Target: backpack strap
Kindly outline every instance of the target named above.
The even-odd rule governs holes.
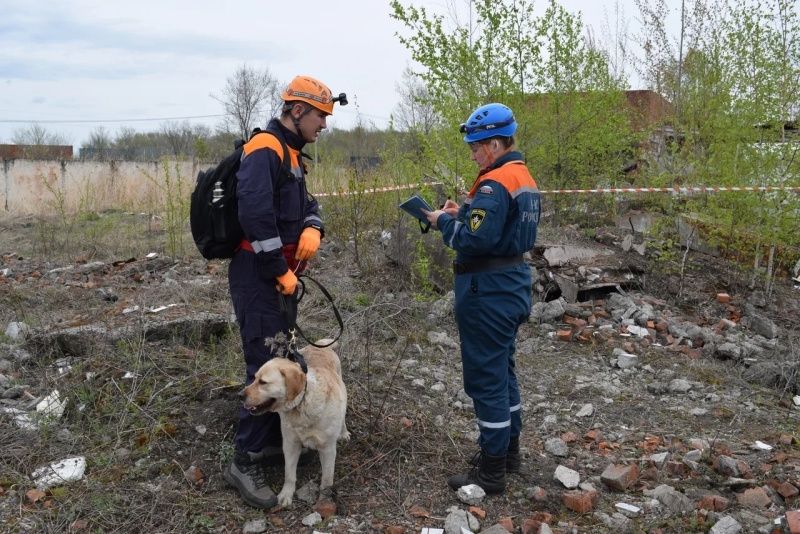
[[[252,135],[254,136],[260,133],[267,133],[272,135],[280,142],[283,152],[281,171],[278,176],[273,189],[277,190],[288,181],[295,178],[295,177],[291,170],[291,156],[287,144],[281,131],[277,128],[271,128],[265,129],[255,128]]]

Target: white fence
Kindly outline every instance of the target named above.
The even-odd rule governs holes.
[[[8,215],[44,214],[59,210],[70,213],[81,211],[101,211],[112,209],[153,212],[163,205],[166,191],[180,191],[187,200],[199,170],[207,167],[194,162],[168,162],[166,170],[163,162],[105,162],[29,160],[2,160],[0,171],[0,213]]]

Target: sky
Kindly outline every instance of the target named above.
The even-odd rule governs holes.
[[[206,0],[124,0],[118,1],[66,0],[3,0],[0,21],[0,143],[10,143],[13,133],[34,121],[78,148],[100,125],[113,135],[121,126],[155,132],[164,121],[202,123],[212,127],[221,121],[222,105],[209,95],[222,95],[227,79],[242,65],[269,72],[283,85],[299,74],[315,77],[328,85],[334,94],[347,93],[350,104],[341,108],[337,105],[328,127],[348,129],[359,123],[386,128],[399,99],[396,86],[403,82],[403,69],[413,65],[410,52],[400,43],[397,33],[408,35],[408,31],[390,16],[390,0],[303,1],[296,4],[261,0],[216,1]],[[616,5],[632,20],[637,12],[632,0],[562,0],[561,5],[571,12],[582,11],[584,23],[598,30],[607,13],[613,21]],[[428,12],[444,14],[469,4],[467,0],[400,0],[406,6],[425,7]],[[543,10],[548,2],[541,0],[533,4]]]

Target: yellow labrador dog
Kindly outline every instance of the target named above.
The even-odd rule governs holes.
[[[258,415],[271,411],[280,415],[285,463],[285,478],[283,487],[278,496],[278,503],[283,506],[291,505],[296,486],[296,469],[303,446],[318,450],[321,466],[320,493],[324,494],[332,489],[337,448],[337,440],[348,440],[350,436],[345,423],[347,403],[347,393],[342,379],[340,361],[333,349],[339,345],[334,342],[330,347],[322,348],[307,346],[299,351],[306,361],[308,371],[307,375],[303,373],[299,364],[288,359],[277,357],[264,364],[255,375],[255,380],[241,392],[244,405],[252,414]],[[331,339],[319,340],[318,345],[327,345]]]

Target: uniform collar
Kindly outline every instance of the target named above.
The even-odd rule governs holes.
[[[523,160],[522,155],[519,151],[512,151],[505,154],[496,160],[494,164],[489,169],[495,169],[510,162],[515,161],[519,161]]]
[[[300,151],[306,144],[305,140],[301,136],[285,127],[278,118],[272,118],[267,125],[267,130],[276,129],[280,131],[288,146],[296,150]]]
[[[522,155],[519,151],[512,151],[505,154],[496,160],[491,166],[481,170],[478,174],[479,178],[487,173],[504,165],[511,162],[520,161],[520,162],[524,161]]]

